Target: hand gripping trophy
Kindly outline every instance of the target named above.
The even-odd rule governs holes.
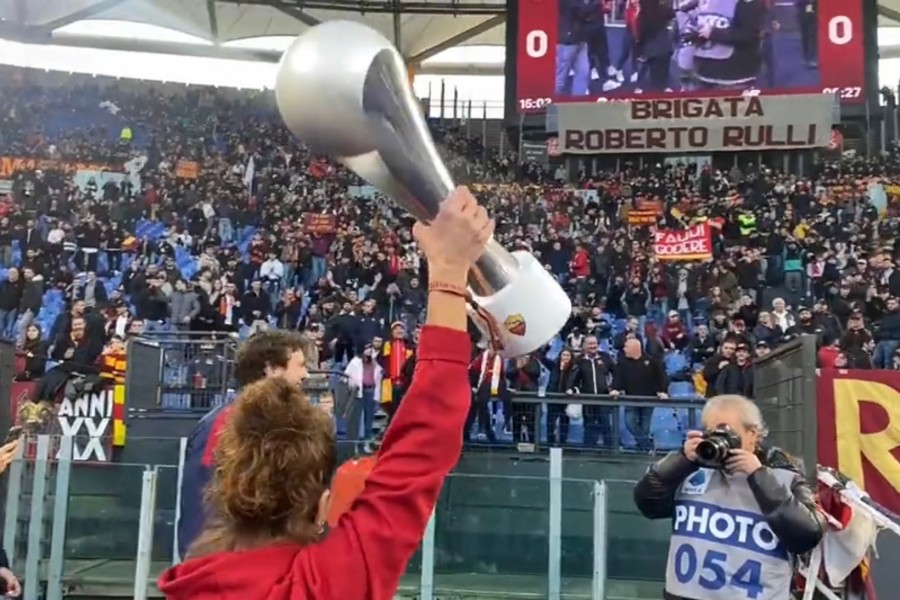
[[[280,61],[275,88],[278,108],[288,128],[315,152],[334,157],[404,207],[419,221],[428,223],[437,215],[441,202],[448,197],[455,186],[437,151],[410,85],[404,61],[392,44],[374,29],[352,21],[329,21],[309,29],[292,43]],[[489,333],[496,350],[506,359],[524,355],[547,343],[563,326],[571,314],[571,302],[557,282],[529,252],[518,251],[510,254],[493,239],[468,275],[469,290],[478,308],[476,321],[482,330]]]

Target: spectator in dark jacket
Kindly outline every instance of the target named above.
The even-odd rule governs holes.
[[[158,324],[164,321],[168,317],[169,300],[162,288],[166,280],[165,275],[160,273],[152,278],[147,278],[147,287],[138,294],[136,301],[136,312],[138,318],[145,321],[145,326],[152,328],[158,325],[151,325],[151,323]]]
[[[26,330],[40,311],[43,303],[44,285],[44,279],[40,274],[36,274],[32,268],[25,266],[22,271],[24,282],[21,299],[19,305],[19,321],[18,325],[19,329],[17,342],[17,346],[21,347],[25,340],[26,334]]]
[[[42,341],[42,332],[39,326],[35,324],[31,324],[26,329],[24,341],[18,354],[23,358],[21,370],[17,374],[17,380],[24,381],[32,381],[38,379],[44,374],[47,360],[48,347],[46,343]]]
[[[514,360],[512,366],[508,369],[507,374],[511,389],[518,391],[533,393],[538,391],[541,368],[541,364],[537,354],[533,353]],[[535,433],[536,413],[540,408],[540,404],[511,402],[513,415],[512,422],[514,441],[524,443],[535,443]]]
[[[76,297],[84,300],[86,306],[91,308],[96,307],[104,307],[108,301],[108,297],[106,289],[103,283],[98,280],[95,272],[88,272],[86,276],[86,282],[78,289]]]
[[[707,360],[703,367],[702,374],[707,384],[706,398],[710,398],[720,394],[717,385],[721,371],[734,360],[735,351],[737,345],[734,339],[730,338],[726,338],[721,345],[719,353]]]
[[[20,301],[22,295],[23,283],[20,278],[18,269],[12,268],[8,271],[7,280],[0,285],[0,339],[6,339],[10,340],[15,339],[15,329]]]
[[[875,335],[876,345],[873,360],[875,367],[887,369],[891,368],[894,352],[900,345],[900,301],[894,297],[890,297],[886,302],[886,312]]]
[[[608,355],[600,351],[597,337],[588,336],[584,339],[582,356],[576,360],[567,392],[576,395],[607,395],[609,391],[609,376],[613,361]],[[614,409],[608,406],[602,406],[586,404],[582,408],[584,426],[583,445],[593,447],[596,443],[599,437],[603,437],[603,447],[612,449],[618,441],[613,439],[613,427]]]
[[[575,363],[572,352],[564,348],[556,361],[546,361],[545,365],[550,372],[546,390],[547,394],[565,394],[569,389],[569,383],[572,379]],[[555,446],[567,443],[570,420],[566,412],[566,404],[558,400],[547,405],[547,432],[549,443]]]
[[[757,342],[764,341],[773,347],[780,343],[784,335],[779,325],[774,322],[771,313],[763,311],[758,315],[758,322],[752,333]]]
[[[740,342],[736,347],[734,360],[720,370],[715,386],[719,394],[735,394],[754,399],[754,367],[752,363],[750,347],[746,344]]]
[[[707,325],[701,325],[697,327],[696,332],[691,340],[688,350],[690,360],[692,365],[701,365],[706,363],[716,352],[716,343],[713,337],[709,333]]]
[[[354,329],[353,336],[357,348],[375,338],[383,335],[385,327],[383,319],[379,317],[376,311],[376,302],[372,299],[368,299],[362,302],[362,314],[355,317],[353,325]]]
[[[271,303],[268,293],[262,287],[261,280],[255,279],[251,283],[250,289],[244,295],[241,300],[241,304],[243,320],[245,324],[251,327],[251,333],[265,325],[266,321],[270,312]]]
[[[669,25],[676,15],[671,3],[660,0],[641,0],[638,18],[639,42],[639,59],[644,65],[638,85],[642,89],[655,92],[663,92],[669,85],[670,67],[669,65],[673,49]]]
[[[298,299],[296,293],[293,289],[287,289],[282,292],[282,298],[277,304],[274,311],[274,315],[276,320],[276,327],[280,329],[294,330],[298,328],[302,309],[302,304]]]
[[[865,327],[862,311],[856,308],[852,313],[848,321],[848,326],[840,341],[840,347],[842,351],[846,352],[858,350],[862,350],[867,344],[873,341],[872,335]]]
[[[611,394],[618,395],[623,394],[631,396],[667,398],[668,383],[665,368],[661,362],[643,354],[640,342],[636,340],[630,340],[625,344],[624,355],[617,363],[614,372]],[[652,448],[650,429],[653,407],[640,407],[626,406],[625,411],[626,425],[634,437],[639,449],[648,450]]]
[[[587,53],[585,23],[589,16],[600,12],[600,0],[560,0],[558,9],[559,13],[556,56],[555,89],[558,94],[580,96],[589,94],[590,66]]]

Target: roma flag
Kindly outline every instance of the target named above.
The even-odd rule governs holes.
[[[838,470],[868,493],[874,501],[895,513],[900,513],[900,371],[850,370],[822,369],[817,380],[818,464]]]

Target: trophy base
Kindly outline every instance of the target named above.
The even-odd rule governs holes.
[[[572,309],[571,301],[551,274],[528,252],[518,251],[511,254],[519,264],[513,279],[497,293],[486,297],[474,296],[474,301],[494,319],[496,332],[502,345],[499,354],[504,358],[514,358],[533,352],[550,341],[562,328],[570,317]]]

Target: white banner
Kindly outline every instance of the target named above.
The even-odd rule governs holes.
[[[831,138],[832,121],[834,116],[834,98],[823,94],[801,94],[784,96],[754,96],[633,100],[628,102],[590,103],[571,103],[558,105],[561,152],[569,154],[676,152],[749,151],[827,147]]]
[[[111,459],[112,437],[112,423],[114,419],[114,389],[108,388],[95,393],[86,393],[74,401],[65,397],[58,406],[57,417],[61,434],[74,436],[73,461],[89,461],[106,462]]]

